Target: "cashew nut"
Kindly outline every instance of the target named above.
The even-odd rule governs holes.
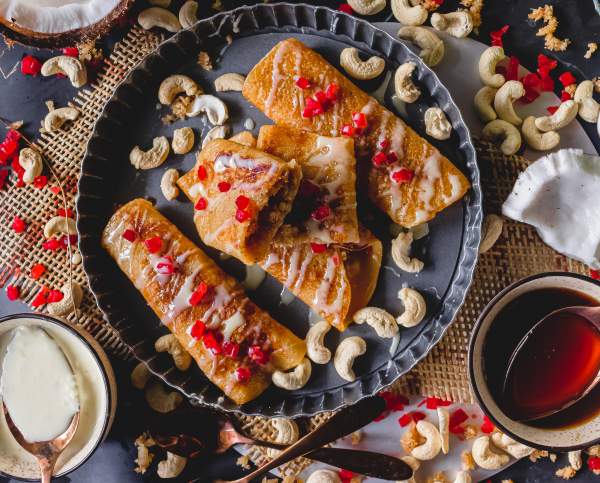
[[[253,134],[249,131],[242,131],[229,138],[230,140],[238,143],[244,145],[251,147],[256,147],[257,141]],[[213,128],[214,130],[218,128]]]
[[[273,418],[271,423],[275,430],[275,435],[274,442],[276,443],[289,445],[295,443],[299,438],[299,429],[295,421],[291,419],[281,418]],[[276,457],[281,451],[270,447],[267,451],[267,455],[271,458]]]
[[[341,483],[341,480],[337,472],[330,470],[321,469],[313,472],[306,481],[306,483]]]
[[[443,454],[448,454],[450,441],[449,434],[449,425],[450,415],[448,407],[441,407],[441,406],[437,408],[437,410],[439,431],[441,439],[441,447]]]
[[[469,472],[467,471],[462,470],[457,472],[456,477],[455,475],[454,483],[472,483],[472,478]]]
[[[413,475],[408,480],[404,480],[396,483],[416,483],[416,479],[415,475],[416,471],[420,468],[420,461],[415,458],[411,456],[402,456],[400,459],[406,463],[413,471]]]
[[[73,235],[77,233],[75,222],[72,218],[63,216],[55,216],[47,221],[44,227],[44,235],[46,239],[50,238],[55,235]]]
[[[143,29],[148,30],[156,27],[161,28],[173,33],[177,32],[181,29],[181,25],[177,17],[170,11],[160,7],[150,7],[140,12],[137,19],[138,23]]]
[[[409,328],[417,325],[422,321],[426,314],[426,304],[424,298],[417,290],[405,287],[398,292],[398,296],[404,305],[404,312],[396,318],[398,325]]]
[[[170,201],[176,199],[179,195],[179,189],[176,183],[179,178],[179,173],[176,169],[172,168],[165,171],[161,179],[160,185],[161,191],[163,195],[166,199]]]
[[[32,148],[26,147],[19,152],[19,163],[24,170],[25,170],[22,179],[25,184],[32,184],[37,176],[41,175],[43,168],[43,161],[40,152]]]
[[[227,73],[218,77],[214,82],[215,89],[217,92],[238,91],[242,91],[242,88],[245,81],[245,76],[235,73]]]
[[[472,448],[472,455],[474,460],[479,467],[490,470],[496,470],[509,463],[509,455],[496,453],[491,450],[490,439],[488,436],[482,436],[475,439]]]
[[[137,389],[144,389],[151,377],[151,374],[144,362],[139,362],[133,370],[130,377],[131,382],[133,386]]]
[[[398,32],[398,36],[402,39],[411,41],[421,48],[419,55],[428,66],[432,67],[438,64],[443,58],[445,49],[443,41],[433,32],[423,27],[406,26],[401,28]]]
[[[223,101],[216,97],[211,95],[197,95],[188,108],[186,115],[189,117],[194,117],[204,113],[206,114],[210,123],[214,125],[222,125],[228,120],[228,110],[226,105]]]
[[[183,401],[183,396],[179,393],[174,391],[168,392],[160,381],[154,379],[149,383],[145,389],[145,398],[150,407],[154,410],[161,413],[167,413],[176,409]]]
[[[593,123],[598,121],[600,114],[600,104],[593,99],[594,83],[590,80],[585,80],[578,85],[574,95],[574,99],[579,105],[579,116],[585,121]]]
[[[406,62],[399,66],[395,73],[394,80],[395,94],[403,101],[409,103],[415,102],[421,94],[421,92],[412,81],[412,74],[417,65],[412,62]]]
[[[160,166],[168,157],[170,150],[169,142],[165,136],[161,136],[153,139],[153,147],[147,151],[142,151],[139,146],[135,146],[130,153],[129,158],[132,165],[137,169],[151,169]]]
[[[179,22],[184,29],[188,28],[194,25],[198,20],[197,16],[198,2],[191,0],[187,0],[182,6],[179,11],[178,16]]]
[[[394,317],[389,313],[381,308],[373,307],[365,307],[356,312],[353,317],[353,321],[358,324],[363,324],[365,322],[373,328],[379,337],[386,338],[393,338],[398,332],[398,325]]]
[[[331,352],[324,344],[324,338],[331,328],[330,324],[322,320],[311,326],[306,336],[307,357],[313,362],[319,364],[326,364],[331,358]]]
[[[422,25],[427,20],[428,12],[424,6],[420,5],[412,6],[408,0],[391,0],[391,7],[394,17],[403,25],[411,26]]]
[[[474,108],[479,118],[484,122],[488,122],[497,119],[497,115],[493,107],[494,98],[497,92],[497,89],[487,86],[483,86],[476,94],[474,100]]]
[[[423,269],[424,263],[416,258],[411,258],[409,255],[413,239],[413,235],[412,231],[400,232],[397,237],[391,242],[391,252],[392,258],[397,266],[402,270],[411,273],[418,273]]]
[[[225,139],[229,131],[229,127],[226,125],[221,126],[216,126],[210,129],[207,133],[202,141],[202,149],[211,141],[217,139]]]
[[[159,86],[158,95],[159,102],[164,105],[171,105],[177,95],[184,92],[188,96],[193,96],[200,92],[201,94],[201,90],[195,81],[186,75],[176,74],[177,75],[172,75],[164,79]]]
[[[580,450],[575,450],[577,451],[572,451],[568,452],[568,460],[570,465],[575,471],[579,471],[582,467],[582,451]]]
[[[66,316],[72,313],[77,308],[80,306],[83,298],[83,289],[76,281],[68,281],[61,287],[61,291],[64,295],[62,300],[48,304],[47,307],[48,312],[52,315],[59,316]]]
[[[285,372],[277,370],[272,374],[272,382],[278,387],[288,390],[295,390],[304,387],[310,378],[312,371],[312,366],[309,359],[304,358],[303,361],[290,372]]]
[[[517,128],[512,124],[501,119],[495,119],[486,124],[482,131],[482,139],[494,142],[501,141],[500,150],[506,155],[511,155],[516,153],[520,149],[522,142],[521,134]]]
[[[429,107],[424,114],[424,120],[426,129],[426,133],[435,139],[440,140],[447,140],[450,136],[452,131],[452,127],[445,114],[440,107]]]
[[[351,382],[355,380],[356,376],[352,367],[355,359],[366,352],[366,342],[361,338],[357,336],[351,336],[341,341],[336,350],[334,357],[334,366],[340,377]]]
[[[189,152],[192,148],[194,144],[194,131],[189,127],[182,127],[174,130],[173,137],[171,145],[174,153],[177,154],[185,154]]]
[[[65,107],[52,110],[45,116],[44,121],[44,129],[48,132],[56,131],[62,127],[67,121],[71,121],[76,120],[79,116],[80,112],[76,108],[70,107]]]
[[[557,110],[551,116],[543,116],[535,119],[535,126],[541,131],[545,132],[558,130],[568,125],[577,115],[579,109],[579,105],[576,101],[571,99],[561,103]]]
[[[492,440],[495,445],[496,446],[512,456],[517,459],[520,459],[530,455],[534,450],[534,449],[518,442],[506,435],[497,431],[492,434]]]
[[[495,88],[500,88],[505,82],[505,77],[501,74],[495,72],[497,64],[505,58],[503,47],[499,46],[493,46],[488,48],[481,54],[478,67],[481,80],[486,85]]]
[[[41,68],[41,74],[44,76],[49,76],[57,74],[62,74],[67,76],[74,87],[78,88],[86,84],[87,80],[87,72],[85,66],[78,58],[64,55],[60,55],[49,59],[45,61]]]
[[[368,16],[376,14],[383,10],[386,6],[386,0],[348,0],[348,4],[353,8],[351,9],[360,15]]]
[[[514,109],[513,102],[525,95],[525,90],[523,84],[519,81],[513,80],[509,80],[500,87],[497,92],[494,99],[494,108],[499,118],[517,126],[522,125],[522,119],[515,113]]]
[[[524,121],[521,130],[524,139],[530,148],[540,151],[544,151],[552,149],[558,145],[560,141],[560,134],[554,131],[543,132],[538,129],[535,124],[535,116],[529,116]]]
[[[425,438],[425,442],[411,450],[411,455],[415,458],[422,461],[432,460],[438,455],[441,450],[442,442],[440,434],[437,428],[432,423],[425,420],[422,420],[417,423],[416,428],[417,432],[423,437]]]
[[[180,475],[183,471],[187,463],[187,458],[183,457],[167,451],[167,456],[166,460],[163,460],[158,463],[157,471],[157,475],[161,478],[166,479],[171,478],[175,478]]]
[[[385,70],[385,62],[382,58],[375,56],[370,57],[368,60],[364,61],[361,60],[358,49],[350,47],[342,50],[340,57],[340,64],[347,74],[356,79],[361,80],[369,80],[378,77]]]
[[[484,217],[482,229],[482,237],[479,249],[479,253],[485,253],[491,249],[501,235],[503,228],[503,218],[495,214],[489,214]]]
[[[172,357],[176,367],[181,371],[185,371],[190,367],[192,360],[191,356],[182,346],[177,339],[175,335],[171,334],[167,334],[160,337],[155,343],[155,350],[160,353],[163,352],[168,352]]]
[[[448,34],[458,38],[463,38],[469,35],[472,31],[474,26],[472,16],[470,12],[466,10],[461,10],[445,14],[433,13],[430,20],[433,27],[437,30],[445,32]]]

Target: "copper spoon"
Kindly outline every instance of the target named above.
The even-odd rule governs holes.
[[[510,356],[503,384],[503,393],[506,394],[513,369],[518,356],[526,345],[527,342],[536,331],[550,319],[568,314],[572,314],[588,321],[600,332],[600,306],[596,307],[582,306],[572,306],[559,309],[552,312],[545,316],[532,327],[519,342]],[[599,366],[595,377],[588,385],[578,396],[567,402],[562,407],[555,409],[546,411],[521,420],[524,421],[530,421],[544,418],[562,411],[578,402],[586,396],[597,386],[600,381],[600,366]]]
[[[80,411],[76,412],[66,430],[61,434],[52,440],[39,442],[28,442],[14,423],[5,404],[3,402],[3,409],[5,418],[9,429],[18,444],[29,453],[37,458],[40,469],[42,483],[50,483],[52,478],[54,467],[60,455],[73,438],[79,423],[80,415]]]

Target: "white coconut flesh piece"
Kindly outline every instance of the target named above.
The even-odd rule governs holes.
[[[600,269],[600,210],[598,206],[598,195],[600,191],[600,157],[585,154],[579,149],[564,149],[543,157],[531,164],[518,178],[511,193],[503,204],[502,213],[508,217],[534,226],[544,242],[562,254],[582,262],[594,269]]]

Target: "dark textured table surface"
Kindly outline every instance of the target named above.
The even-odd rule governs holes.
[[[564,53],[550,53],[543,50],[543,39],[534,35],[539,27],[526,19],[530,9],[544,4],[543,0],[485,0],[480,39],[488,44],[490,31],[496,30],[506,24],[510,25],[509,33],[505,37],[505,50],[517,56],[526,67],[535,70],[537,54],[542,52],[559,60],[561,70],[568,69],[580,80],[600,76],[600,51],[590,61],[582,58],[588,42],[600,43],[600,16],[594,10],[592,0],[550,0],[560,21],[558,36],[572,39],[572,45]],[[142,404],[140,395],[131,388],[128,380],[131,367],[114,359],[115,370],[119,380],[119,404],[115,423],[108,438],[85,465],[57,482],[126,483],[144,481],[161,481],[152,470],[144,478],[133,471],[136,454],[133,441],[144,426],[135,405]],[[23,119],[26,123],[24,131],[33,138],[46,111],[45,101],[51,99],[59,106],[65,105],[76,93],[69,83],[55,78],[24,78],[18,71],[18,63],[23,55],[30,53],[43,59],[52,56],[51,52],[19,47],[9,49],[0,41],[0,116],[12,120]],[[546,459],[534,464],[525,458],[490,480],[496,482],[512,479],[516,483],[537,483],[555,481],[563,481],[554,476],[555,470],[566,464],[566,456],[560,456],[556,464]],[[176,481],[187,481],[193,477],[200,477],[202,481],[210,481],[214,478],[232,478],[241,475],[235,464],[237,453],[231,452],[213,460],[191,463]],[[0,315],[27,311],[27,307],[17,302],[8,302],[4,291],[0,291]],[[594,125],[585,123],[584,127],[599,150],[600,144]],[[572,481],[599,481],[589,471],[583,470]],[[115,32],[102,42],[107,51],[119,37],[120,32]],[[392,18],[388,10],[369,19],[373,21],[383,21]],[[447,0],[440,11],[451,11],[457,9],[455,0]],[[317,3],[336,7],[338,2],[322,1]],[[224,1],[228,7],[240,4]],[[0,477],[0,482],[14,481]]]

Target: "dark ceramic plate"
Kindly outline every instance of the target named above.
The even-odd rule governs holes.
[[[80,246],[92,290],[107,318],[139,359],[145,361],[152,371],[199,403],[247,414],[298,416],[336,409],[379,391],[413,367],[439,341],[464,299],[477,258],[482,212],[478,169],[468,130],[448,92],[431,70],[402,43],[364,21],[330,9],[296,4],[276,4],[241,8],[206,19],[166,41],[137,67],[118,88],[96,125],[82,168],[77,205]],[[384,243],[384,262],[372,304],[398,314],[403,309],[396,295],[403,284],[416,288],[427,298],[428,316],[418,327],[401,331],[400,343],[392,358],[389,353],[390,339],[379,339],[369,326],[351,326],[343,336],[359,335],[367,341],[368,352],[354,363],[358,378],[353,384],[342,380],[331,365],[313,365],[313,376],[302,390],[288,392],[272,387],[256,400],[238,408],[230,401],[195,368],[185,373],[177,372],[168,356],[154,353],[153,343],[165,330],[140,295],[100,246],[101,231],[117,206],[136,197],[154,198],[159,209],[189,237],[204,248],[193,225],[193,206],[181,197],[176,201],[167,202],[160,193],[160,179],[165,168],[175,167],[182,173],[193,167],[195,155],[171,156],[162,168],[137,172],[128,162],[128,153],[134,145],[149,146],[153,137],[163,135],[171,136],[174,129],[186,124],[205,134],[209,128],[200,117],[164,127],[159,118],[167,112],[156,107],[158,84],[167,76],[177,72],[189,74],[211,93],[214,78],[229,72],[247,73],[277,42],[291,36],[297,37],[337,65],[341,48],[356,46],[365,54],[385,57],[390,73],[401,63],[410,60],[418,64],[416,77],[423,93],[418,102],[411,105],[405,115],[410,125],[423,133],[423,112],[428,106],[437,105],[445,111],[454,128],[452,138],[438,146],[470,178],[473,188],[465,199],[446,210],[429,224],[430,234],[416,243],[416,251],[425,262],[426,269],[417,276],[399,272],[390,258],[389,220],[377,209],[368,209],[364,220]],[[302,337],[309,326],[307,307],[297,299],[286,305],[280,300],[281,285],[268,276],[258,289],[250,293],[251,298]],[[236,92],[218,93],[229,107],[233,132],[240,132],[247,117],[253,119],[257,127],[270,122]],[[213,249],[208,251],[229,274],[244,279],[245,268],[234,259],[221,260]],[[196,63],[198,51],[209,51],[216,68],[212,72],[202,71]],[[341,335],[332,329],[326,337],[326,345],[335,349]],[[379,79],[361,87],[371,91],[384,81]],[[228,34],[234,38],[230,45],[225,41]]]

